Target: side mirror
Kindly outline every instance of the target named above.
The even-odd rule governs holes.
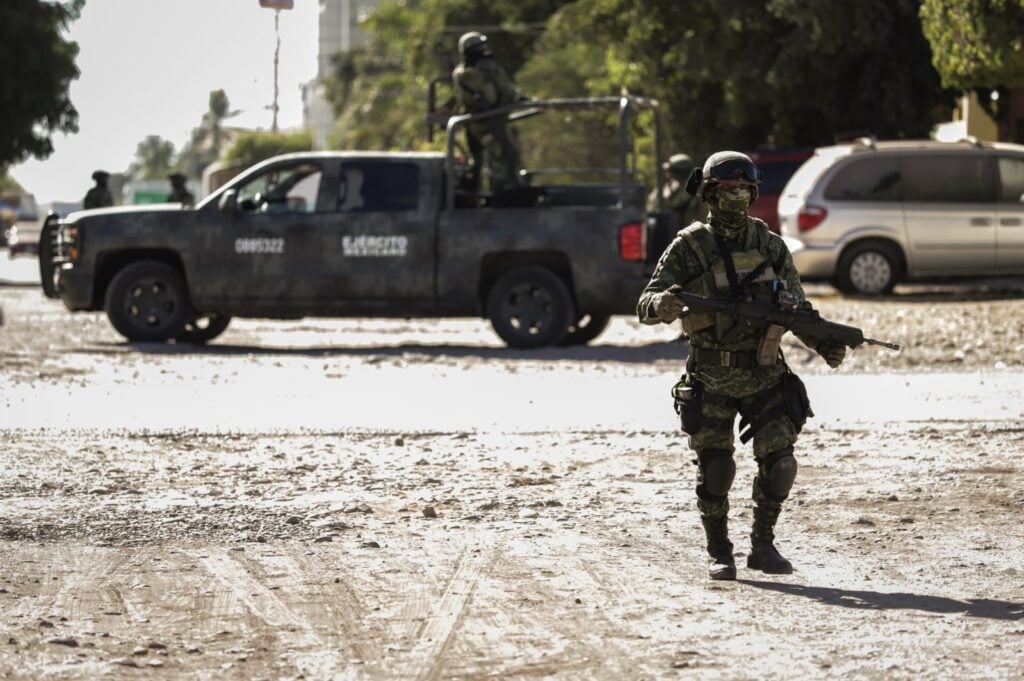
[[[237,194],[237,190],[233,189],[227,189],[221,196],[218,203],[218,208],[223,212],[236,212],[238,209]]]

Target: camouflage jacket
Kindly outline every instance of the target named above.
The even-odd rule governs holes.
[[[637,308],[638,319],[645,324],[663,323],[654,312],[654,296],[677,284],[686,291],[710,298],[728,298],[730,291],[724,260],[718,252],[710,226],[701,222],[694,222],[678,234],[659,259],[651,280],[641,294]],[[764,222],[755,218],[748,218],[747,228],[739,241],[728,242],[738,279],[751,272],[767,259],[768,265],[744,291],[757,300],[772,300],[774,281],[783,282],[786,290],[806,309],[810,309],[789,252],[781,238],[770,232]],[[752,352],[757,350],[764,330],[750,328],[723,314],[708,315],[690,314],[683,321],[683,331],[689,337],[691,346],[724,351]],[[743,392],[770,387],[786,369],[781,357],[776,365],[742,369],[716,366],[699,368],[699,377],[713,389],[720,387],[728,392]],[[813,349],[813,341],[802,339]]]
[[[87,209],[109,207],[113,205],[113,199],[109,189],[97,187],[92,187],[88,191],[83,200],[83,208]]]
[[[476,113],[516,101],[521,98],[521,93],[505,70],[493,58],[484,58],[472,65],[460,64],[453,71],[452,78],[458,110],[464,113]]]

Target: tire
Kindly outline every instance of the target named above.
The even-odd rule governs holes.
[[[174,337],[176,341],[182,343],[203,344],[219,336],[226,330],[230,323],[232,317],[215,313],[207,314],[197,313],[185,326],[184,331]]]
[[[897,247],[888,243],[875,241],[856,244],[845,251],[839,260],[836,276],[837,287],[845,293],[859,295],[889,295],[902,276],[903,272],[901,255]]]
[[[607,327],[610,321],[610,315],[602,314],[586,313],[570,326],[567,334],[558,344],[562,346],[585,345],[598,337]]]
[[[164,342],[180,335],[194,315],[182,273],[173,267],[158,261],[140,261],[124,267],[112,279],[106,291],[104,308],[113,327],[128,340],[134,342]]]
[[[564,281],[548,269],[535,266],[524,266],[507,271],[499,277],[492,287],[487,298],[486,311],[495,331],[510,347],[524,349],[544,347],[558,344],[566,335],[570,325],[576,316],[570,292]]]

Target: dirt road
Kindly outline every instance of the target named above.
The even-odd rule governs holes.
[[[737,583],[708,583],[692,491],[693,467],[666,397],[685,351],[670,328],[650,329],[619,318],[594,347],[525,353],[503,349],[482,321],[239,321],[209,349],[124,345],[101,315],[71,315],[30,288],[0,288],[6,320],[0,353],[0,675],[15,678],[536,678],[1024,678],[1024,303],[1018,291],[946,295],[911,290],[886,303],[842,300],[821,289],[815,301],[825,314],[906,346],[900,354],[861,349],[834,375],[794,344],[786,354],[808,381],[817,413],[799,443],[800,476],[780,525],[781,549],[798,566],[795,575],[774,578],[742,569]],[[746,447],[740,451],[732,524],[738,550],[744,551],[753,464]]]

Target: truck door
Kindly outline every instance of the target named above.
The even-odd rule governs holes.
[[[1000,156],[997,163],[999,178],[999,196],[996,253],[996,266],[998,270],[1024,273],[1024,157],[1016,156]]]
[[[326,209],[330,200],[325,190],[328,166],[318,160],[300,159],[277,164],[235,186],[238,210],[227,214],[218,213],[216,226],[203,230],[199,237],[202,248],[198,256],[204,299],[223,300],[234,304],[252,302],[264,307],[278,303],[299,303],[317,300],[322,294],[321,287],[328,283],[319,279],[320,235],[330,224],[333,214]]]
[[[421,183],[430,180],[421,176],[421,166],[415,160],[355,158],[343,160],[337,183],[336,201],[330,229],[326,232],[323,250],[324,278],[332,282],[333,295],[344,301],[423,301],[432,299],[434,294],[436,207],[422,200]]]

